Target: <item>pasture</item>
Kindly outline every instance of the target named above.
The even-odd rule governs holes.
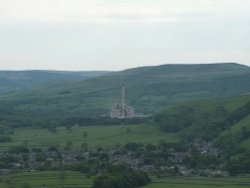
[[[0,188],[12,187],[15,188],[37,188],[41,187],[48,188],[56,187],[65,188],[90,188],[92,184],[92,178],[88,178],[83,174],[77,172],[65,171],[35,171],[33,172],[25,172],[15,173],[8,175],[4,175],[0,176]]]
[[[156,143],[162,140],[169,142],[176,142],[177,138],[173,135],[161,132],[157,126],[146,124],[142,124],[138,125],[129,125],[95,126],[74,126],[71,130],[67,130],[65,127],[61,127],[57,128],[57,133],[52,133],[46,129],[30,128],[22,128],[14,129],[14,134],[10,135],[12,140],[11,142],[5,143],[0,143],[0,150],[8,150],[11,146],[24,145],[30,148],[40,148],[45,149],[51,146],[58,145],[62,149],[66,146],[67,142],[72,142],[71,149],[80,149],[82,143],[87,143],[89,148],[104,147],[114,147],[118,145],[124,144],[128,142],[137,142],[146,144],[149,143]]]
[[[224,188],[249,188],[250,186],[250,177],[235,177],[217,178],[197,177],[173,177],[171,178],[155,179],[154,178],[152,183],[148,185],[143,187],[144,188],[213,188],[217,187]]]
[[[19,188],[53,188],[57,187],[64,188],[91,188],[93,180],[93,177],[87,177],[83,174],[78,172],[66,171],[35,171],[31,172],[24,172],[14,173],[7,175],[0,175],[0,188],[12,187]],[[250,177],[235,177],[219,178],[197,177],[170,177],[159,179],[153,178],[152,183],[141,188],[212,188],[216,187],[225,188],[248,188],[250,185]]]

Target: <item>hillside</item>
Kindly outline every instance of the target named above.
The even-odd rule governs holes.
[[[154,118],[155,122],[160,126],[163,131],[168,132],[172,132],[177,133],[186,139],[191,141],[196,139],[200,139],[208,141],[219,140],[230,136],[233,137],[238,137],[240,140],[237,141],[237,145],[250,139],[250,135],[243,137],[240,136],[242,133],[247,135],[250,130],[250,123],[249,125],[250,117],[250,95],[244,95],[244,96],[203,100],[194,101],[175,106],[155,115]],[[245,149],[250,149],[246,147]]]
[[[99,76],[100,76],[105,74],[109,72],[95,71],[76,72],[64,71],[43,71],[36,70],[32,71],[0,71],[0,95],[3,94],[10,93],[24,89],[28,88],[29,87],[47,83],[50,82],[62,81],[73,80],[82,80]]]
[[[52,124],[55,122],[62,123],[68,118],[89,117],[93,117],[105,115],[109,115],[111,107],[114,103],[120,100],[120,88],[123,82],[126,87],[126,102],[130,105],[134,106],[136,112],[149,113],[157,112],[171,105],[177,104],[181,102],[189,100],[227,96],[241,95],[250,92],[250,69],[249,67],[233,63],[227,63],[223,64],[189,65],[166,65],[138,68],[112,73],[102,76],[80,81],[72,81],[52,83],[27,90],[21,93],[9,95],[0,98],[0,122],[7,123],[13,126],[33,126],[44,124]]]
[[[192,143],[205,141],[214,143],[215,146],[220,149],[222,156],[225,155],[223,160],[227,160],[227,168],[229,172],[237,174],[238,172],[245,173],[250,172],[250,162],[249,158],[250,152],[250,95],[246,95],[238,97],[215,99],[191,102],[176,106],[154,116],[154,120],[157,125],[160,126],[161,130],[168,133],[175,133],[187,142]]]

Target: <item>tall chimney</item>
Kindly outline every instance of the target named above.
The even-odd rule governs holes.
[[[125,118],[125,87],[123,83],[122,86],[122,118]]]

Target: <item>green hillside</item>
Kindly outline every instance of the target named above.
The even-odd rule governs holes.
[[[148,114],[160,111],[171,105],[177,104],[184,101],[227,96],[231,96],[243,94],[250,92],[250,69],[249,67],[233,63],[226,63],[224,64],[186,65],[163,65],[159,66],[138,68],[112,73],[102,76],[80,81],[73,81],[52,83],[27,90],[21,93],[0,97],[0,123],[4,124],[8,123],[12,125],[23,126],[27,126],[38,125],[45,122],[57,121],[61,122],[68,118],[108,116],[112,105],[120,100],[120,88],[123,82],[126,87],[126,102],[134,107],[136,112]]]
[[[176,106],[154,116],[154,120],[157,125],[160,126],[161,130],[168,133],[175,133],[187,142],[191,143],[204,141],[211,142],[219,149],[227,162],[227,169],[232,173],[239,173],[250,172],[250,162],[249,158],[250,154],[250,95],[246,95],[238,97],[215,99],[191,102]]]
[[[237,145],[242,146],[246,146],[242,143],[248,142],[250,138],[250,95],[245,95],[243,96],[235,97],[204,100],[194,101],[185,103],[166,110],[164,112],[156,114],[154,117],[155,122],[160,126],[163,131],[168,132],[172,132],[177,133],[183,137],[189,140],[202,139],[202,140],[211,141],[215,140],[220,142],[224,140],[229,141],[229,138],[233,139],[237,139]],[[250,147],[245,147],[245,149],[249,149]]]
[[[80,72],[60,71],[48,71],[33,70],[29,71],[0,71],[0,94],[12,93],[13,92],[28,88],[29,87],[47,83],[50,82],[62,81],[75,80],[82,80],[99,76],[100,76],[105,74],[109,72],[99,71],[84,71]]]

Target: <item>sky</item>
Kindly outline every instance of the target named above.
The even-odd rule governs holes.
[[[250,66],[250,0],[0,0],[0,70],[52,69],[61,70],[121,70],[136,67],[165,64],[184,64],[230,62],[236,62]]]

